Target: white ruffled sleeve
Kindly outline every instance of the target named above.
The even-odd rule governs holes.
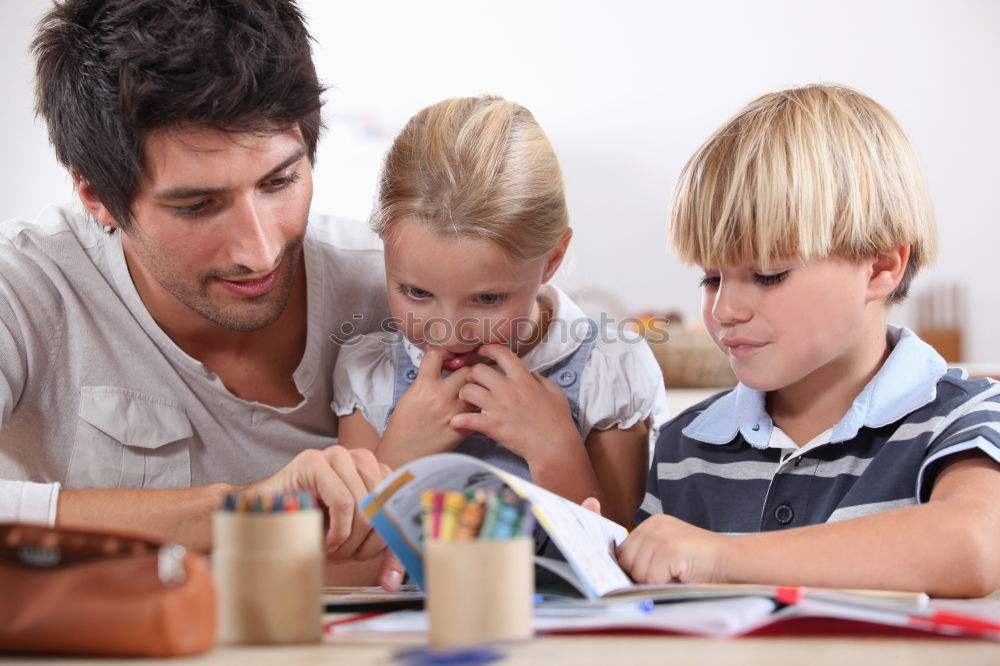
[[[651,419],[650,439],[654,442],[660,427],[666,423],[669,417],[663,377],[660,367],[646,341],[636,336],[617,338],[607,331],[596,344],[583,374],[580,396],[580,415],[585,434],[592,429],[605,430],[615,427],[626,429],[647,418]]]
[[[334,371],[332,411],[339,417],[351,414],[356,409],[361,411],[365,418],[381,435],[384,430],[385,420],[391,406],[393,387],[392,336],[382,332],[355,337],[344,344],[338,356]]]

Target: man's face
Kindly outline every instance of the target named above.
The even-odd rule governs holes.
[[[147,174],[132,205],[133,223],[122,236],[131,276],[148,309],[161,325],[182,326],[189,322],[196,330],[203,322],[197,315],[227,329],[237,331],[255,331],[276,322],[286,306],[300,261],[312,190],[311,170],[306,147],[298,129],[266,134],[225,132],[204,128],[155,131],[147,137],[145,152]]]

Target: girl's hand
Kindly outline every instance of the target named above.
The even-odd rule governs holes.
[[[530,467],[566,458],[570,455],[585,453],[583,443],[572,418],[567,398],[562,390],[554,383],[536,373],[529,372],[520,359],[508,347],[493,344],[482,346],[477,353],[496,362],[500,370],[484,364],[471,365],[468,382],[459,391],[458,396],[461,400],[479,408],[479,412],[464,412],[453,416],[450,423],[454,429],[480,432],[503,445],[526,460]]]
[[[620,566],[638,583],[662,584],[667,583],[729,583],[724,574],[723,555],[732,538],[693,526],[672,516],[659,514],[650,517],[640,524],[617,549],[616,553]]]
[[[440,348],[432,348],[425,352],[416,378],[397,404],[376,453],[379,460],[394,468],[425,455],[449,451],[470,435],[469,431],[451,426],[453,416],[469,411],[470,407],[465,401],[459,398],[459,391],[469,378],[470,368],[464,367],[442,378],[442,366],[445,354]]]

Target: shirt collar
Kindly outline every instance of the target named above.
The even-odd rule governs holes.
[[[522,360],[530,372],[540,372],[554,365],[572,354],[580,345],[589,331],[582,326],[578,327],[577,322],[588,318],[579,306],[560,289],[552,284],[543,284],[538,292],[537,300],[551,309],[552,318],[541,344],[536,345]],[[404,337],[403,340],[404,348],[414,366],[419,367],[424,352]]]
[[[848,411],[834,427],[830,441],[836,443],[855,438],[862,427],[877,428],[896,421],[935,399],[938,379],[948,370],[945,361],[936,351],[907,328],[889,324],[887,331],[887,341],[891,351],[884,364],[856,398]],[[711,404],[682,431],[685,436],[710,444],[727,444],[739,433],[754,448],[767,449],[773,424],[765,406],[766,393],[738,384],[734,389]]]

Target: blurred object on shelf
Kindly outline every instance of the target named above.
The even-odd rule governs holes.
[[[639,322],[646,320],[645,335],[664,376],[665,386],[669,389],[692,388],[727,388],[736,385],[737,379],[726,356],[720,351],[704,328],[697,326],[683,326],[681,316],[673,311],[662,315],[642,315],[636,318]],[[663,326],[668,326],[665,336]]]
[[[682,317],[680,313],[672,311],[665,314],[648,312],[633,316],[627,319],[625,325],[625,330],[638,333],[644,336],[651,344],[655,342],[666,342],[670,336],[669,326],[679,327],[682,322]]]
[[[917,317],[917,334],[925,341],[936,349],[947,362],[960,362],[963,358],[963,331],[966,321],[966,297],[964,288],[957,283],[940,283],[923,289],[915,296]]]

